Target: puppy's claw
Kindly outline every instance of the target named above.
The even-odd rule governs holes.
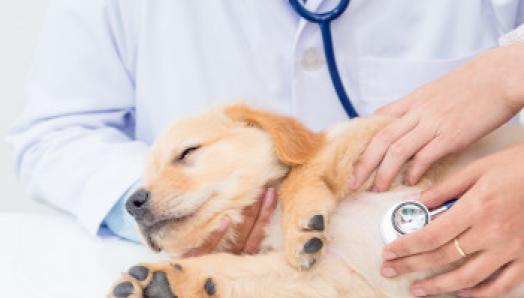
[[[308,270],[315,265],[316,261],[316,258],[314,257],[309,258],[305,259],[305,264],[304,262],[299,269],[303,271]]]
[[[123,282],[119,284],[113,289],[113,295],[116,297],[127,297],[132,294],[134,293],[134,287],[132,283],[130,282]]]

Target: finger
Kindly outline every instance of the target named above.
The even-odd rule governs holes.
[[[382,160],[389,146],[400,137],[414,128],[417,124],[416,118],[406,117],[393,122],[374,136],[361,156],[355,166],[351,186],[353,190],[357,189],[366,181]]]
[[[455,238],[468,229],[471,225],[473,215],[470,211],[465,200],[461,199],[448,211],[438,217],[433,221],[422,229],[414,233],[403,236],[384,247],[383,252],[383,257],[386,261],[404,257],[431,251],[436,249]]]
[[[431,166],[434,163],[449,153],[451,153],[454,148],[450,145],[450,141],[441,136],[437,136],[428,143],[416,154],[414,156],[406,172],[405,182],[409,185],[415,185],[421,178],[424,174]]]
[[[502,261],[499,254],[485,252],[487,253],[481,253],[471,258],[455,270],[441,274],[426,280],[416,282],[411,287],[411,292],[416,296],[436,295],[441,294],[454,292],[461,289],[473,287],[489,277],[506,263],[506,260]]]
[[[454,243],[454,239],[440,247],[432,251],[385,262],[382,267],[382,274],[386,277],[392,277],[412,272],[416,272],[440,267],[440,266],[452,263],[462,258],[462,255],[457,250]],[[469,255],[479,251],[478,234],[472,232],[470,229],[459,236],[461,249]]]
[[[522,261],[510,263],[501,270],[495,278],[470,289],[459,291],[458,295],[461,297],[499,297],[499,296],[511,293],[517,288],[524,282],[524,265]]]
[[[385,191],[390,187],[393,180],[398,174],[401,168],[406,162],[409,159],[426,144],[431,141],[432,133],[428,133],[428,129],[423,128],[420,124],[395,142],[388,148],[384,158],[381,162],[374,181],[375,190],[380,191]]]
[[[193,257],[212,252],[220,242],[224,236],[228,229],[231,223],[231,220],[228,216],[220,220],[219,227],[215,231],[210,234],[206,240],[200,247],[191,249],[191,250],[184,254],[184,257]]]
[[[474,167],[469,167],[449,177],[435,186],[423,192],[420,201],[430,209],[440,206],[444,203],[452,198],[458,197],[464,193],[473,186],[480,176],[480,172]]]
[[[265,197],[268,190],[264,190],[259,196],[256,202],[248,207],[244,208],[243,213],[243,222],[235,226],[236,232],[236,236],[234,246],[230,252],[237,254],[241,253],[245,245],[251,231],[255,223],[258,216]]]
[[[276,207],[276,192],[274,188],[269,188],[266,193],[263,204],[260,211],[259,215],[251,232],[246,242],[243,252],[247,254],[253,254],[258,252],[260,245],[265,237],[265,232],[267,225],[270,221],[273,213]]]
[[[400,117],[406,113],[409,109],[414,101],[414,97],[412,96],[407,96],[402,98],[380,108],[374,112],[374,115],[382,115],[387,116]]]

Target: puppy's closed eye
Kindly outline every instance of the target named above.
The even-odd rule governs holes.
[[[182,153],[176,157],[175,162],[181,162],[185,161],[186,158],[195,151],[199,149],[202,146],[198,146],[198,145],[196,146],[191,146],[182,151]]]

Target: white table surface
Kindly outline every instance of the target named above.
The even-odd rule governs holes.
[[[61,298],[104,297],[110,286],[122,271],[139,262],[148,261],[165,260],[165,256],[152,254],[143,246],[112,238],[101,239],[90,236],[71,218],[59,213],[40,214],[10,213],[0,212],[0,296],[14,298]]]

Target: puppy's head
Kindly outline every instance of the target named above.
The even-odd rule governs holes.
[[[135,192],[127,201],[126,207],[136,220],[141,231],[151,248],[158,251],[163,250],[174,255],[180,255],[192,248],[200,246],[209,234],[216,229],[221,218],[229,216],[235,224],[242,221],[242,209],[254,203],[260,192],[265,186],[274,183],[285,176],[289,168],[304,163],[315,153],[319,145],[319,136],[309,131],[296,121],[288,117],[252,109],[243,105],[235,105],[223,109],[211,111],[205,114],[177,121],[162,134],[153,145],[145,169],[143,187]],[[227,249],[227,244],[234,240],[234,232],[230,229],[218,249]]]

